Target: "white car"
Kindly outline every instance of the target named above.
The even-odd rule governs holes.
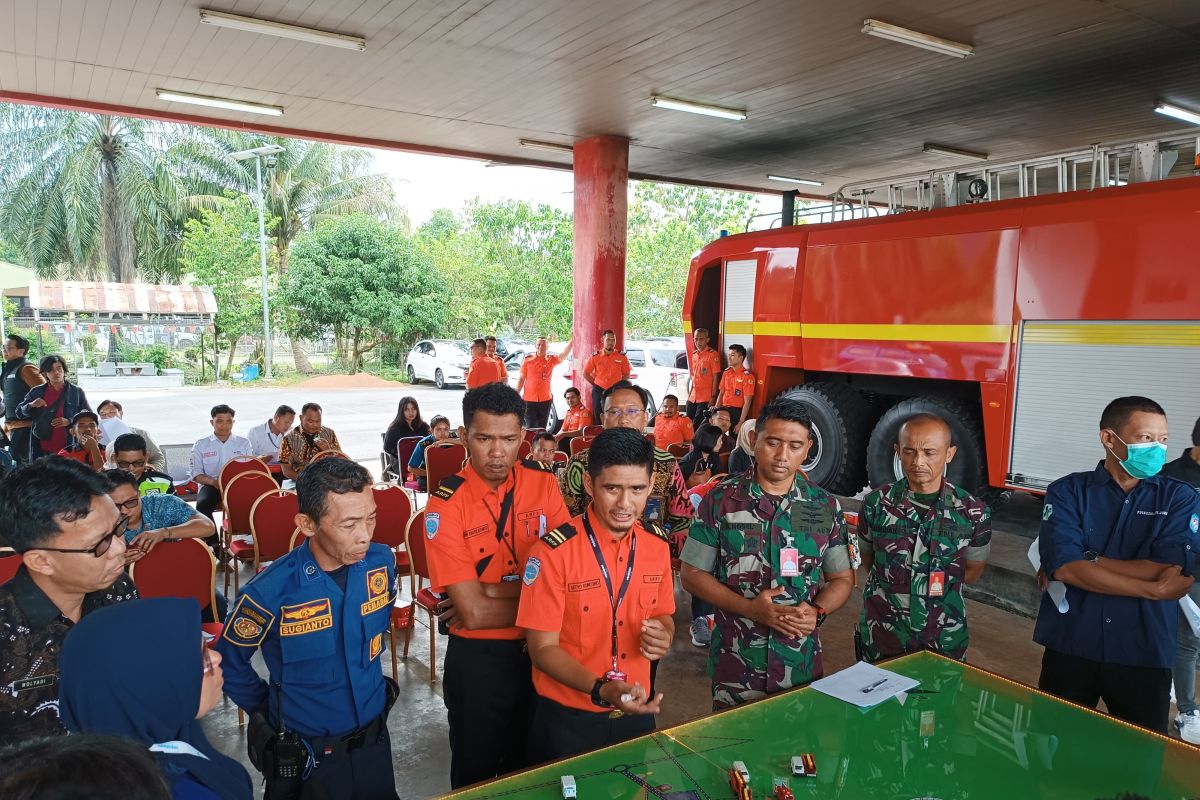
[[[624,351],[632,368],[630,381],[648,390],[652,400],[649,412],[651,419],[661,406],[664,395],[674,394],[679,398],[681,406],[686,402],[688,374],[683,339],[677,337],[626,342]],[[571,365],[563,363],[556,367],[552,375],[553,404],[549,423],[552,428],[566,414],[567,406],[562,393],[574,383]],[[560,352],[564,344],[551,344],[549,352]],[[591,354],[578,357],[580,369]],[[584,392],[584,403],[590,402],[590,392]],[[515,373],[510,373],[515,384]]]
[[[443,389],[450,385],[465,385],[466,374],[471,358],[468,342],[458,340],[439,340],[420,340],[411,349],[407,359],[406,370],[409,383],[414,384],[421,380],[430,380],[439,388]]]

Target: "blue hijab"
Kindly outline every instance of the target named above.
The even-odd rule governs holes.
[[[149,747],[163,742],[182,741],[204,755],[155,752],[161,770],[171,784],[187,779],[204,787],[224,800],[252,800],[253,792],[250,776],[237,761],[218,752],[207,740],[196,717],[200,702],[202,675],[200,609],[195,599],[159,598],[131,601],[100,609],[82,618],[67,634],[60,656],[60,715],[65,727],[73,733],[107,734],[131,738]]]

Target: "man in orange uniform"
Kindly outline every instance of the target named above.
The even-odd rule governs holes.
[[[631,373],[631,366],[627,358],[623,353],[616,350],[616,336],[612,330],[605,330],[602,334],[602,350],[593,354],[584,365],[584,377],[592,386],[592,412],[597,418],[603,410],[602,395],[609,388],[620,381],[628,379]]]
[[[679,407],[678,398],[672,394],[664,396],[662,409],[655,418],[653,428],[655,439],[655,445],[660,449],[666,450],[670,445],[682,443],[691,443],[694,433],[692,422],[688,417],[679,414]]]
[[[534,461],[517,462],[524,404],[513,388],[494,382],[464,394],[463,425],[458,432],[468,451],[469,463],[461,472],[443,480],[431,495],[425,513],[425,532],[432,586],[449,594],[442,618],[450,630],[444,665],[443,695],[448,714],[452,788],[458,788],[523,767],[530,706],[532,702],[531,664],[525,649],[524,634],[515,624],[521,586],[520,573],[531,547],[542,535],[570,519],[551,471]]]
[[[727,408],[730,413],[732,426],[736,426],[742,418],[749,418],[749,411],[755,389],[755,375],[744,366],[747,356],[746,348],[739,344],[731,344],[727,352],[729,367],[724,371],[720,383],[720,391],[717,401],[717,406]]]
[[[555,437],[560,449],[569,452],[567,443],[571,439],[581,435],[586,427],[595,424],[593,414],[582,402],[580,392],[575,387],[570,387],[564,393],[564,398],[568,405],[568,410]]]
[[[505,367],[504,359],[497,354],[498,342],[497,337],[490,335],[485,338],[485,352],[487,356],[497,362],[505,371],[501,373],[506,375],[507,370]]]
[[[706,328],[698,328],[693,332],[694,349],[689,358],[689,370],[692,382],[686,406],[686,415],[694,424],[698,424],[711,405],[716,405],[718,390],[718,376],[721,372],[720,354],[709,346],[710,336]]]
[[[486,354],[486,345],[484,339],[475,339],[470,347],[472,358],[466,379],[466,385],[468,389],[478,388],[489,383],[498,382],[506,382],[506,372],[501,361],[499,365],[496,359]]]
[[[535,353],[527,356],[522,363],[517,388],[526,404],[525,427],[529,429],[546,428],[552,403],[551,378],[553,369],[568,357],[573,347],[573,339],[569,341],[563,350],[557,355],[548,354],[548,340],[544,337],[539,337],[535,345],[536,349]]]
[[[660,711],[662,694],[651,695],[651,664],[669,651],[674,632],[674,600],[668,534],[652,522],[647,529],[640,523],[651,487],[653,448],[636,430],[616,427],[602,432],[592,444],[585,482],[592,501],[585,513],[548,534],[533,547],[523,573],[523,590],[516,622],[526,630],[536,695],[529,740],[531,764],[554,760],[636,737],[654,729],[654,715]]]

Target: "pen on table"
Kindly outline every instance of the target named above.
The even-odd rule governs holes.
[[[877,681],[859,690],[863,693],[869,693],[880,686],[881,686],[887,682],[886,678]]]

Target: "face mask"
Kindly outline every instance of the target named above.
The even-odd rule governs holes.
[[[1127,447],[1127,458],[1119,461],[1120,466],[1132,477],[1138,479],[1146,479],[1157,475],[1165,465],[1168,451],[1166,445],[1158,442],[1151,442],[1131,444],[1126,443],[1114,433],[1114,437]]]

